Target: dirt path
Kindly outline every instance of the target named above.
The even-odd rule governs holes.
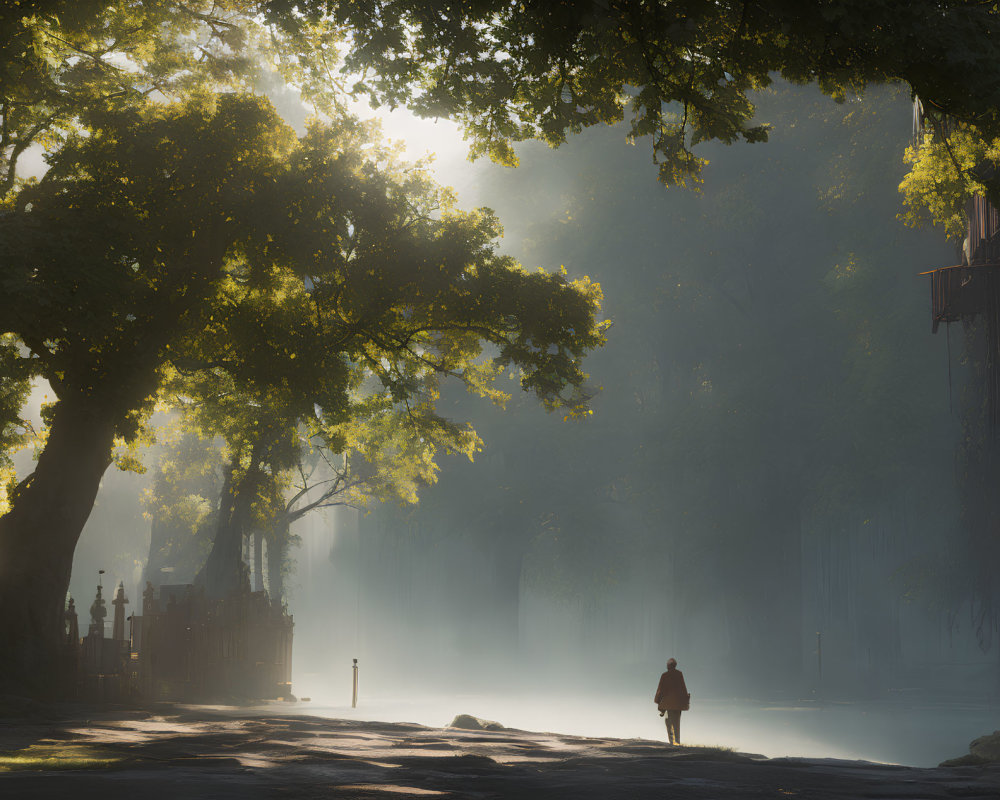
[[[130,800],[260,798],[517,798],[521,800],[683,798],[805,798],[809,800],[879,798],[975,798],[1000,799],[1000,766],[923,769],[832,760],[773,759],[704,748],[669,748],[661,743],[642,740],[599,739],[509,730],[489,732],[429,728],[407,723],[358,722],[288,714],[242,716],[239,710],[168,706],[152,712],[122,711],[26,720],[0,719],[0,798],[126,798]]]

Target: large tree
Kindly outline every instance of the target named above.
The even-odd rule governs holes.
[[[50,169],[37,184],[23,189],[0,222],[0,246],[5,258],[0,330],[24,343],[19,368],[49,381],[57,400],[47,411],[47,437],[34,472],[14,493],[11,510],[0,519],[0,637],[20,645],[3,651],[2,673],[17,680],[43,675],[55,661],[61,613],[75,546],[116,443],[133,441],[171,369],[199,374],[208,385],[230,382],[300,416],[321,412],[340,423],[350,419],[352,377],[363,369],[383,382],[397,403],[420,396],[419,369],[442,374],[460,370],[486,391],[500,370],[519,370],[522,385],[552,406],[583,408],[581,356],[602,341],[598,286],[558,274],[530,273],[496,251],[497,222],[489,212],[458,213],[419,168],[398,164],[369,128],[349,118],[313,127],[300,139],[280,121],[268,101],[231,94],[200,97],[181,105],[146,104],[88,115],[89,135],[72,136],[50,159]],[[247,328],[239,338],[226,333],[239,325]]]

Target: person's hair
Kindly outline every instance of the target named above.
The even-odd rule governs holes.
[[[667,668],[676,667],[677,663],[676,659],[674,658],[670,658],[667,662]]]

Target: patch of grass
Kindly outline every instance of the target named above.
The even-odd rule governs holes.
[[[92,747],[67,743],[57,744],[35,744],[20,750],[0,754],[0,773],[19,770],[45,771],[52,770],[105,768],[119,762],[120,758],[107,755]]]
[[[725,755],[726,754],[733,754],[737,752],[731,747],[716,745],[707,745],[691,743],[681,743],[680,747],[690,749],[694,749],[704,753]]]
[[[686,750],[691,750],[696,751],[699,756],[705,755],[725,761],[741,761],[746,760],[747,756],[731,747],[716,745],[706,745],[682,743],[679,747]]]

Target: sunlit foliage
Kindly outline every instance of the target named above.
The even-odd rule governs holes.
[[[52,150],[73,133],[87,128],[89,114],[139,103],[145,99],[182,100],[206,91],[252,90],[278,73],[305,91],[316,110],[330,110],[338,93],[338,82],[329,80],[336,34],[313,13],[305,15],[282,3],[247,0],[146,0],[137,3],[118,0],[13,0],[0,8],[0,198],[17,186],[17,164],[32,145]]]
[[[16,475],[10,453],[28,441],[30,425],[20,416],[30,388],[30,381],[23,367],[16,341],[13,337],[7,334],[0,334],[0,515],[9,509],[9,499],[16,485]]]
[[[906,160],[912,168],[899,186],[906,206],[902,218],[910,225],[930,224],[940,226],[948,237],[960,243],[967,233],[967,201],[975,194],[986,194],[991,191],[990,180],[1000,157],[1000,139],[986,140],[970,127],[952,123],[949,129],[927,135],[920,144],[907,149]]]
[[[172,0],[132,3],[117,0],[16,0],[0,13],[0,99],[3,121],[1,189],[13,187],[15,162],[33,142],[49,146],[75,127],[83,111],[144,96],[181,97],[204,88],[252,88],[276,73],[320,112],[340,106],[347,90],[391,106],[407,105],[419,114],[455,118],[465,127],[473,155],[486,154],[504,163],[516,163],[512,143],[534,137],[556,145],[586,126],[629,119],[630,137],[650,136],[661,179],[670,182],[698,181],[705,160],[691,149],[704,140],[765,141],[769,126],[756,118],[752,92],[769,85],[776,74],[795,82],[816,82],[832,97],[843,100],[873,82],[904,81],[931,107],[971,124],[986,135],[997,135],[998,12],[992,4],[945,1],[842,0],[819,4],[787,0],[732,2],[613,0],[467,0],[429,3],[418,0]]]
[[[472,153],[487,153],[506,164],[516,162],[511,143],[537,137],[554,145],[585,126],[630,118],[630,135],[651,137],[662,180],[673,182],[696,178],[705,160],[691,149],[704,140],[763,142],[769,129],[757,119],[750,93],[770,84],[775,74],[796,82],[815,82],[837,100],[854,94],[870,83],[903,80],[930,105],[994,131],[1000,102],[996,81],[998,13],[994,4],[930,0],[903,3],[880,0],[805,3],[798,0],[761,0],[732,2],[612,0],[466,0],[433,4],[410,0],[355,0],[330,3],[333,16],[351,32],[351,46],[345,61],[349,70],[365,74],[358,89],[389,105],[406,104],[422,114],[460,118],[472,140]]]

